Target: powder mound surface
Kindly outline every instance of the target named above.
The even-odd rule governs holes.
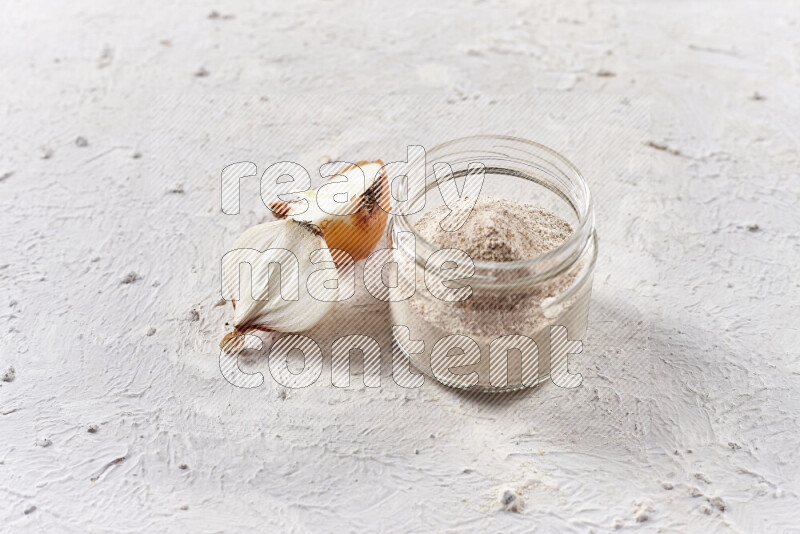
[[[447,206],[440,206],[425,213],[415,225],[419,234],[436,247],[460,249],[475,261],[503,262],[530,259],[556,248],[571,235],[572,229],[568,222],[546,209],[508,199],[480,197],[462,227],[452,232],[445,231],[440,225],[449,212]],[[471,296],[465,301],[447,302],[426,294],[410,300],[409,305],[418,314],[409,320],[420,319],[431,325],[435,325],[447,333],[470,335],[529,334],[540,330],[548,324],[542,306],[544,299],[558,296],[571,286],[580,268],[579,264],[556,278],[531,285],[521,285],[500,290],[474,287]],[[416,269],[417,288],[425,288],[424,270]],[[524,270],[505,273],[509,282],[528,273]],[[454,211],[470,210],[470,202],[465,200],[453,206]]]
[[[453,301],[441,299],[433,293],[423,265],[414,262],[416,291],[412,298],[392,303],[393,320],[408,327],[425,344],[422,352],[409,354],[412,363],[423,372],[455,387],[464,387],[462,383],[448,382],[435,374],[440,370],[456,366],[458,375],[471,376],[474,381],[469,387],[497,391],[490,378],[502,379],[503,369],[491,371],[489,362],[493,343],[504,335],[522,335],[534,341],[537,347],[537,372],[540,380],[550,373],[550,326],[564,326],[572,336],[580,336],[586,329],[590,284],[576,285],[578,275],[591,258],[583,257],[549,279],[534,281],[538,265],[523,265],[510,269],[486,269],[483,280],[468,281],[471,291],[466,299]],[[530,259],[553,250],[569,238],[573,231],[568,222],[546,209],[508,199],[487,197],[479,198],[469,217],[457,231],[449,232],[439,226],[449,213],[447,206],[437,207],[424,214],[414,225],[419,235],[437,248],[461,249],[475,261],[506,262]],[[433,351],[439,341],[454,334],[469,337],[477,346],[481,354],[462,352],[463,358],[450,353],[434,356]],[[522,359],[515,356],[507,359],[506,376],[509,390],[522,387]],[[453,210],[470,210],[469,200],[454,205]],[[415,261],[399,253],[401,261]]]
[[[487,197],[480,197],[466,222],[455,232],[447,232],[441,228],[440,223],[449,213],[448,207],[443,205],[427,212],[415,225],[421,236],[438,247],[460,249],[469,255],[473,260],[503,262],[530,259],[556,248],[573,233],[569,223],[557,215],[545,209],[506,199]],[[461,219],[471,206],[471,201],[466,199],[457,202],[453,207],[455,217]]]

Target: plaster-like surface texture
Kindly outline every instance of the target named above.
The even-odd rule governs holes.
[[[320,5],[305,1],[293,4],[120,2],[113,6],[82,1],[38,5],[13,0],[0,5],[0,243],[0,388],[0,532],[316,531],[597,531],[788,532],[798,524],[800,379],[798,340],[800,193],[800,10],[797,2],[505,2]],[[404,159],[407,144],[432,145],[480,132],[532,138],[560,151],[581,168],[595,196],[600,247],[585,353],[573,361],[584,382],[577,391],[548,387],[487,401],[427,383],[417,391],[400,388],[390,378],[388,307],[363,294],[319,328],[320,342],[343,328],[373,334],[385,347],[382,388],[332,388],[329,365],[315,386],[287,392],[270,378],[256,390],[234,389],[220,375],[217,346],[232,315],[229,306],[218,306],[219,259],[244,228],[270,217],[258,198],[257,179],[242,181],[242,212],[234,217],[220,213],[220,170],[231,162],[253,161],[261,172],[274,161],[295,160],[313,171],[328,159]],[[504,511],[499,498],[507,489],[520,497],[520,511]],[[263,359],[243,363],[243,368],[267,370]]]

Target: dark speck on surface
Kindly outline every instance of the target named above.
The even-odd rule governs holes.
[[[682,155],[680,151],[676,149],[672,148],[665,144],[652,141],[648,141],[644,144],[647,146],[653,148],[657,150],[664,151],[673,155],[678,156]]]
[[[76,138],[75,142],[76,146],[80,147],[84,147],[88,146],[88,140],[84,137],[80,136]]]
[[[120,283],[123,284],[130,284],[135,282],[141,279],[143,277],[134,271],[131,271],[122,279]]]
[[[235,16],[231,14],[222,15],[218,11],[214,10],[210,12],[207,18],[213,20],[229,20],[234,18]]]
[[[507,489],[501,494],[500,501],[505,511],[519,512],[521,508],[521,501],[519,496],[516,492]]]
[[[726,510],[726,504],[724,500],[720,497],[715,497],[708,499],[709,504],[713,507],[717,509],[722,512]]]
[[[16,372],[14,367],[12,366],[11,365],[1,377],[3,382],[5,382],[9,383],[14,381]]]
[[[711,484],[711,481],[702,473],[694,473],[694,478],[703,482],[707,484]]]

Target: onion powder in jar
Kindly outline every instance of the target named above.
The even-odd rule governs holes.
[[[591,195],[579,171],[562,156],[542,145],[518,138],[499,136],[478,136],[459,139],[437,146],[427,154],[426,184],[390,221],[386,231],[393,246],[400,279],[394,290],[406,284],[415,284],[414,294],[404,300],[390,299],[395,345],[418,370],[447,386],[486,391],[510,391],[539,384],[551,376],[557,384],[567,388],[580,382],[566,370],[569,353],[580,352],[580,340],[586,332],[592,281],[597,249]],[[456,188],[441,188],[438,181],[455,180],[474,172],[475,164],[483,164],[484,180],[477,199],[465,197],[461,199],[443,197]],[[449,233],[441,222],[452,211],[471,210],[465,224]],[[435,173],[437,164],[448,164],[451,174]],[[442,298],[444,292],[457,298]]]

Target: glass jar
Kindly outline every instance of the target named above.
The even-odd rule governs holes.
[[[551,361],[551,327],[564,326],[569,340],[580,340],[586,332],[592,281],[597,251],[592,200],[587,186],[578,170],[562,156],[542,145],[519,138],[500,136],[476,136],[451,141],[436,147],[426,154],[425,185],[387,224],[387,237],[394,247],[394,258],[398,263],[399,284],[414,283],[417,289],[409,299],[391,301],[395,345],[411,362],[416,369],[448,386],[489,391],[509,391],[538,384],[550,376],[551,368],[566,370],[566,354],[555,350]],[[572,227],[572,233],[563,243],[546,253],[529,259],[504,262],[474,261],[474,273],[462,282],[472,288],[472,295],[464,302],[444,302],[431,293],[425,281],[425,271],[429,258],[440,249],[424,239],[414,225],[425,213],[445,203],[432,168],[438,163],[448,163],[453,171],[447,178],[456,180],[467,175],[469,163],[484,164],[485,176],[480,195],[508,199],[544,208],[566,220]],[[414,239],[401,239],[400,232],[410,232]],[[535,347],[526,343],[525,339],[535,341]]]

